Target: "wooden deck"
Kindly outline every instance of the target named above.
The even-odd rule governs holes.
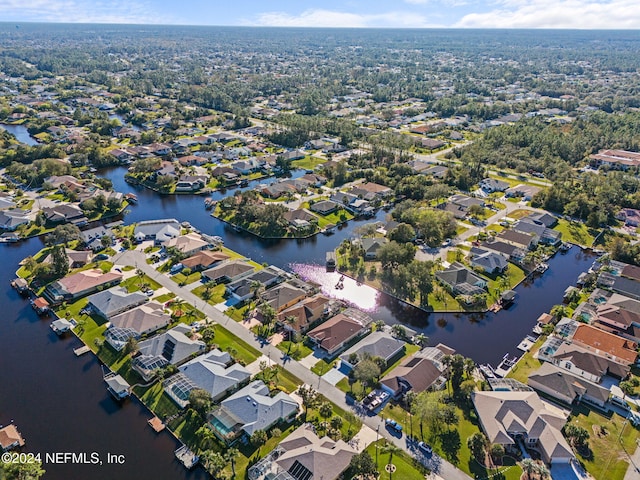
[[[154,417],[150,419],[149,418],[148,423],[155,432],[158,433],[162,431],[167,427],[165,425],[158,417]]]
[[[91,351],[89,347],[85,345],[86,346],[83,346],[73,350],[74,354],[79,357],[80,356]]]

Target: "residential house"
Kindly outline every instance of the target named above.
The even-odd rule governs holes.
[[[625,224],[625,226],[634,227],[634,228],[640,226],[640,210],[629,208],[622,208],[616,215],[616,219],[623,221]]]
[[[545,212],[531,212],[528,216],[524,218],[534,222],[542,224],[548,228],[553,228],[557,224],[558,220],[555,216]]]
[[[159,245],[169,239],[174,238],[180,235],[181,229],[180,223],[174,219],[162,219],[160,220],[150,220],[137,223],[134,229],[134,236],[137,242],[141,242],[147,240],[153,240],[156,245]]]
[[[538,193],[542,188],[530,185],[520,184],[519,185],[509,188],[505,191],[505,196],[510,198],[517,197],[521,197],[525,201],[530,201],[536,193]]]
[[[81,236],[84,246],[95,252],[104,249],[102,242],[103,237],[108,237],[112,246],[115,241],[115,235],[111,229],[111,228],[103,226],[99,226],[97,227],[81,231]]]
[[[249,382],[251,374],[245,367],[238,363],[234,363],[229,353],[214,349],[187,362],[179,367],[179,373],[171,377],[164,382],[164,390],[174,402],[184,409],[189,402],[189,396],[192,390],[199,389],[207,391],[211,396],[213,401],[217,402],[228,395]]]
[[[480,246],[484,249],[493,251],[506,256],[509,260],[518,263],[522,263],[526,255],[526,250],[522,249],[510,244],[492,239],[488,240],[480,243]]]
[[[173,248],[187,256],[191,256],[203,250],[211,248],[212,245],[199,234],[194,232],[182,235],[167,239],[163,243],[164,250],[171,248]]]
[[[423,174],[439,179],[443,179],[447,176],[448,168],[444,166],[438,165],[436,165],[422,171]]]
[[[329,356],[334,356],[344,349],[349,343],[359,337],[366,335],[369,331],[369,327],[370,319],[357,318],[349,315],[344,312],[331,318],[325,322],[311,330],[308,334],[309,339],[326,352]]]
[[[338,480],[350,464],[351,459],[358,453],[353,447],[342,440],[334,440],[326,436],[319,438],[313,426],[307,423],[298,428],[265,457],[250,467],[247,473],[249,480],[310,480],[314,479],[331,480]]]
[[[267,290],[260,295],[261,299],[272,307],[278,313],[292,306],[305,298],[307,293],[304,289],[295,286],[287,282],[285,282],[272,288]]]
[[[16,204],[12,199],[7,196],[0,195],[0,210],[14,209],[17,205]]]
[[[528,233],[519,232],[512,229],[501,231],[495,238],[497,241],[501,241],[523,250],[531,250],[535,248],[537,244],[537,239],[536,235]]]
[[[27,212],[23,210],[19,209],[0,210],[0,230],[7,231],[15,231],[19,226],[28,224],[30,221],[30,219]]]
[[[577,404],[583,401],[601,408],[605,408],[605,404],[609,398],[609,390],[585,379],[574,375],[550,363],[544,363],[539,369],[529,375],[527,382],[529,386],[566,404],[570,405]]]
[[[278,324],[288,331],[295,331],[300,333],[304,333],[327,314],[330,301],[329,298],[321,294],[316,294],[302,300],[278,313],[277,320]]]
[[[54,303],[65,301],[72,301],[95,292],[101,289],[107,289],[121,282],[123,278],[123,274],[112,272],[104,273],[100,270],[92,269],[83,271],[70,275],[52,283],[46,287],[44,295]]]
[[[372,182],[364,182],[356,185],[348,192],[351,194],[360,197],[368,201],[385,198],[390,196],[393,194],[393,190],[391,188]]]
[[[80,225],[86,223],[88,220],[79,206],[72,204],[60,204],[52,207],[44,207],[42,211],[47,222],[56,223],[68,222]]]
[[[399,399],[409,391],[418,393],[429,390],[438,390],[444,388],[446,381],[445,375],[447,368],[442,361],[444,355],[453,355],[456,351],[445,345],[439,344],[434,347],[426,347],[405,359],[381,380],[381,386],[395,398]]]
[[[590,325],[584,324],[579,324],[571,339],[572,343],[577,344],[600,355],[604,356],[625,365],[631,365],[636,361],[637,355],[637,343],[610,333],[604,331]]]
[[[454,295],[462,295],[469,296],[486,293],[487,281],[477,275],[462,264],[458,262],[454,262],[449,268],[436,272],[436,278],[451,290]]]
[[[629,365],[623,364],[601,355],[597,354],[590,350],[577,344],[562,342],[549,358],[546,358],[549,362],[574,374],[584,378],[594,383],[600,383],[605,376],[611,376],[619,379],[623,379],[627,377],[630,371]]]
[[[387,368],[404,355],[406,348],[406,343],[383,331],[376,331],[367,336],[354,345],[340,356],[341,364],[341,369],[351,370],[362,360],[366,358],[380,358],[384,360]],[[380,369],[384,371],[385,367]]]
[[[97,315],[107,320],[114,316],[141,305],[149,300],[148,296],[140,292],[135,292],[129,293],[125,288],[111,288],[111,289],[100,291],[88,297],[87,308],[91,309]]]
[[[296,229],[304,229],[308,228],[317,223],[318,220],[316,216],[309,212],[304,209],[298,209],[285,212],[282,216],[289,224],[292,227]]]
[[[375,237],[371,238],[367,237],[368,238],[361,238],[360,242],[364,251],[364,256],[365,260],[372,260],[377,257],[377,253],[378,249],[389,242],[386,238]]]
[[[573,452],[562,434],[562,429],[566,421],[565,417],[549,409],[535,392],[525,391],[477,391],[472,394],[472,400],[477,412],[481,427],[491,444],[499,444],[508,449],[519,450],[517,446],[521,441],[528,448],[539,452],[543,460],[548,463],[569,463],[575,458]]]
[[[608,288],[614,292],[635,300],[640,300],[640,282],[624,276],[617,276],[609,272],[602,272],[597,279],[597,285]]]
[[[229,255],[221,251],[202,250],[181,261],[184,266],[189,268],[193,271],[202,271],[222,262],[229,259]]]
[[[132,336],[138,338],[143,335],[151,333],[164,327],[171,323],[171,316],[164,311],[163,305],[152,301],[133,308],[110,318],[111,325],[105,333],[105,338],[110,345],[115,349],[119,351],[124,347],[128,338]],[[128,331],[129,335],[125,338],[121,334]]]
[[[323,200],[312,204],[309,208],[312,211],[325,216],[335,212],[340,208],[340,205],[330,200]]]
[[[424,138],[422,139],[421,139],[420,143],[422,147],[430,150],[434,150],[442,147],[446,145],[447,145],[447,143],[438,139]]]
[[[472,247],[470,251],[469,260],[472,267],[481,269],[486,273],[491,275],[496,274],[500,274],[506,271],[508,267],[508,263],[504,255],[496,252],[476,247]]]
[[[481,189],[488,193],[499,192],[503,192],[507,190],[511,185],[507,182],[491,178],[484,178],[479,184]]]
[[[536,237],[536,242],[544,244],[558,246],[561,242],[562,233],[547,227],[541,222],[536,221],[530,217],[525,217],[516,223],[512,228],[513,231],[533,235]]]
[[[183,175],[176,181],[175,192],[190,192],[199,190],[205,187],[208,183],[209,179],[208,175]]]
[[[281,422],[288,422],[296,416],[299,410],[299,405],[293,398],[281,391],[272,396],[267,386],[261,380],[256,380],[221,402],[219,406],[208,415],[209,424],[214,434],[228,445],[235,443],[241,437],[250,437],[254,432],[259,430],[266,431]]]
[[[626,171],[640,166],[640,153],[621,150],[609,149],[611,150],[602,150],[596,154],[590,155],[591,162],[594,167],[599,168],[603,166],[613,169],[617,169]]]
[[[192,356],[202,352],[206,349],[206,345],[203,341],[191,339],[188,334],[192,333],[192,328],[184,324],[180,324],[175,327],[165,332],[140,342],[138,346],[139,355],[134,358],[132,362],[132,368],[142,376],[145,381],[151,380],[155,375],[156,370],[171,365],[178,365]]]
[[[205,280],[209,280],[218,283],[224,283],[236,281],[238,279],[248,275],[256,269],[244,260],[237,259],[239,260],[233,260],[227,261],[206,270],[202,272],[202,276]]]
[[[269,267],[262,269],[243,277],[228,284],[227,285],[226,289],[229,294],[238,300],[241,301],[247,300],[253,296],[255,291],[254,285],[258,282],[265,289],[270,287],[283,280],[284,276],[284,272],[278,268],[270,265]]]
[[[312,187],[318,188],[327,183],[327,178],[321,175],[313,173],[308,173],[299,178],[299,180],[306,182]]]

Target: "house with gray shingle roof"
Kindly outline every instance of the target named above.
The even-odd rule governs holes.
[[[450,267],[444,270],[436,272],[436,278],[441,282],[451,289],[454,295],[473,295],[486,293],[484,289],[487,287],[487,281],[477,275],[462,264],[458,262],[454,262]]]
[[[358,362],[367,357],[373,358],[378,357],[384,359],[387,366],[392,364],[404,355],[406,345],[403,341],[398,339],[383,331],[376,331],[366,337],[353,346],[340,356],[341,364],[345,366],[349,370],[355,367]]]
[[[569,405],[583,401],[604,408],[609,397],[610,391],[606,388],[576,376],[550,363],[544,363],[539,369],[529,375],[527,384],[533,388]]]
[[[470,253],[469,259],[470,263],[473,267],[479,268],[489,274],[502,273],[507,269],[508,263],[505,257],[497,252],[491,251],[476,247],[472,247]]]
[[[187,359],[192,355],[202,352],[206,349],[206,344],[198,340],[193,340],[187,335],[192,331],[190,326],[180,324],[175,327],[165,332],[143,341],[139,343],[138,348],[140,354],[133,359],[132,368],[136,371],[147,381],[153,378],[155,370],[159,368],[163,368],[169,365],[176,365],[181,363]]]
[[[299,410],[299,405],[293,398],[281,391],[272,397],[268,388],[262,381],[256,380],[226,399],[208,415],[209,425],[216,436],[228,445],[235,443],[242,436],[250,437],[253,433],[259,430],[266,431],[280,422],[292,420],[297,414]]]
[[[107,320],[112,317],[131,309],[148,301],[150,297],[140,292],[135,292],[129,293],[125,288],[114,288],[98,292],[88,297],[88,307],[92,309],[96,314]]]
[[[185,363],[179,367],[179,373],[169,378],[164,384],[165,391],[179,406],[184,407],[188,404],[189,394],[194,389],[201,389],[207,391],[214,401],[218,401],[249,382],[251,374],[245,367],[238,363],[234,363],[229,353],[214,349]]]

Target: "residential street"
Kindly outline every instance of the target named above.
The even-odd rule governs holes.
[[[157,271],[150,265],[146,263],[146,255],[142,252],[129,250],[115,255],[112,261],[117,265],[131,265],[143,271],[151,278],[203,312],[209,318],[222,325],[236,336],[259,350],[272,361],[277,363],[307,384],[311,386],[342,409],[354,411],[366,425],[374,430],[378,429],[380,436],[386,438],[415,457],[415,446],[408,442],[406,434],[399,438],[390,434],[384,426],[384,420],[378,416],[368,416],[348,402],[345,393],[322,379],[297,361],[285,357],[282,351],[267,343],[260,342],[251,331],[227,316],[192,293],[188,288],[182,287],[165,275]],[[453,465],[434,454],[432,459],[422,461],[427,465],[437,474],[447,480],[466,480],[471,478]]]

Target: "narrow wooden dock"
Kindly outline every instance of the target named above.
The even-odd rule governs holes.
[[[80,356],[91,351],[89,347],[85,345],[86,346],[83,346],[73,350],[74,354],[79,357]]]

